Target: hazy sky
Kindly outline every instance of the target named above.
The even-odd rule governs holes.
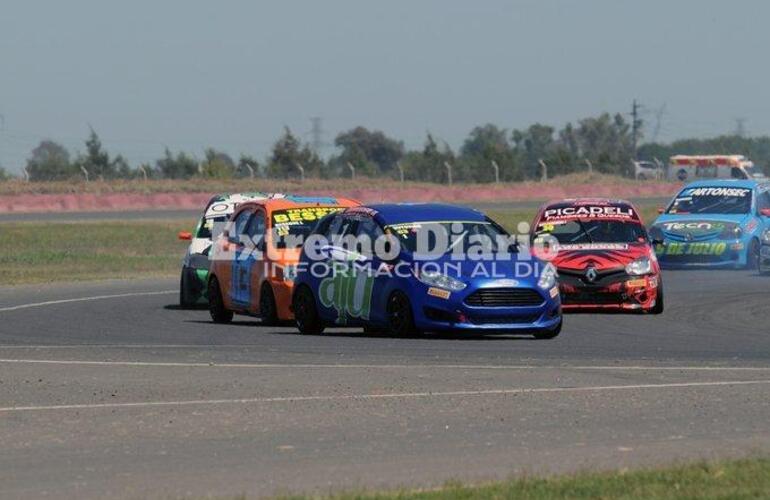
[[[90,123],[112,153],[123,153],[134,164],[160,157],[165,146],[198,154],[209,144],[236,155],[242,152],[264,157],[285,124],[309,141],[310,116],[322,116],[326,142],[338,132],[359,124],[384,130],[412,147],[422,144],[427,129],[456,148],[474,125],[491,122],[510,129],[524,127],[536,121],[557,125],[603,111],[628,112],[635,97],[646,106],[647,136],[654,130],[655,110],[666,104],[659,139],[711,135],[735,130],[737,118],[745,118],[748,133],[770,133],[768,50],[770,46],[770,1],[553,1],[347,0],[259,2],[253,1],[133,0],[129,2],[70,0],[64,1],[0,0],[0,111],[6,122],[0,134],[0,164],[16,171],[40,138],[51,138],[80,151]]]

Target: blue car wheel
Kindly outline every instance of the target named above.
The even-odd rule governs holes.
[[[413,335],[418,333],[415,326],[411,303],[406,295],[402,292],[397,290],[392,293],[388,300],[387,307],[387,311],[388,325],[390,333],[396,336],[403,337]]]
[[[746,269],[755,271],[759,269],[760,257],[760,242],[756,239],[752,239],[749,245],[747,252]]]
[[[318,313],[316,302],[311,289],[306,285],[301,285],[296,291],[293,298],[293,310],[297,327],[300,333],[305,334],[319,334],[323,333],[324,325]]]

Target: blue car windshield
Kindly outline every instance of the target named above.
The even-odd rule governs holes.
[[[464,251],[471,247],[482,248],[486,252],[498,252],[513,251],[512,249],[500,248],[499,244],[505,240],[497,237],[507,238],[507,234],[495,224],[490,222],[470,221],[431,221],[429,222],[409,222],[390,225],[385,227],[385,232],[397,235],[401,246],[410,252],[419,254],[437,251],[440,247],[446,253],[460,250]],[[427,248],[422,247],[427,244]]]
[[[752,190],[745,188],[719,187],[698,187],[696,188],[687,188],[680,192],[668,208],[666,214],[744,214],[750,212],[752,197]]]

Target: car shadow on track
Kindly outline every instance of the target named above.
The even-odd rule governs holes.
[[[178,304],[168,304],[162,307],[166,310],[192,311],[196,311],[198,310],[203,311],[208,310],[208,304],[197,304],[193,306],[188,306],[184,307]]]
[[[238,328],[246,327],[250,328],[261,327],[259,334],[278,335],[291,335],[311,337],[365,338],[398,339],[450,340],[477,341],[491,341],[536,340],[531,335],[523,334],[489,334],[485,335],[476,333],[430,332],[403,337],[390,334],[386,332],[363,332],[361,328],[352,327],[345,330],[326,330],[323,334],[311,335],[302,335],[289,323],[279,326],[292,330],[274,330],[270,327],[264,326],[257,320],[234,321],[226,324],[216,324],[210,321],[202,320],[187,320],[186,323],[206,324],[215,325],[219,328]]]

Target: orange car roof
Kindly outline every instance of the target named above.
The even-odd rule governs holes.
[[[331,206],[346,207],[352,207],[362,205],[359,201],[353,199],[340,197],[311,197],[289,196],[283,198],[279,198],[249,201],[241,205],[254,207],[259,206],[263,207],[268,212],[286,209],[307,207],[312,206],[327,207]]]

